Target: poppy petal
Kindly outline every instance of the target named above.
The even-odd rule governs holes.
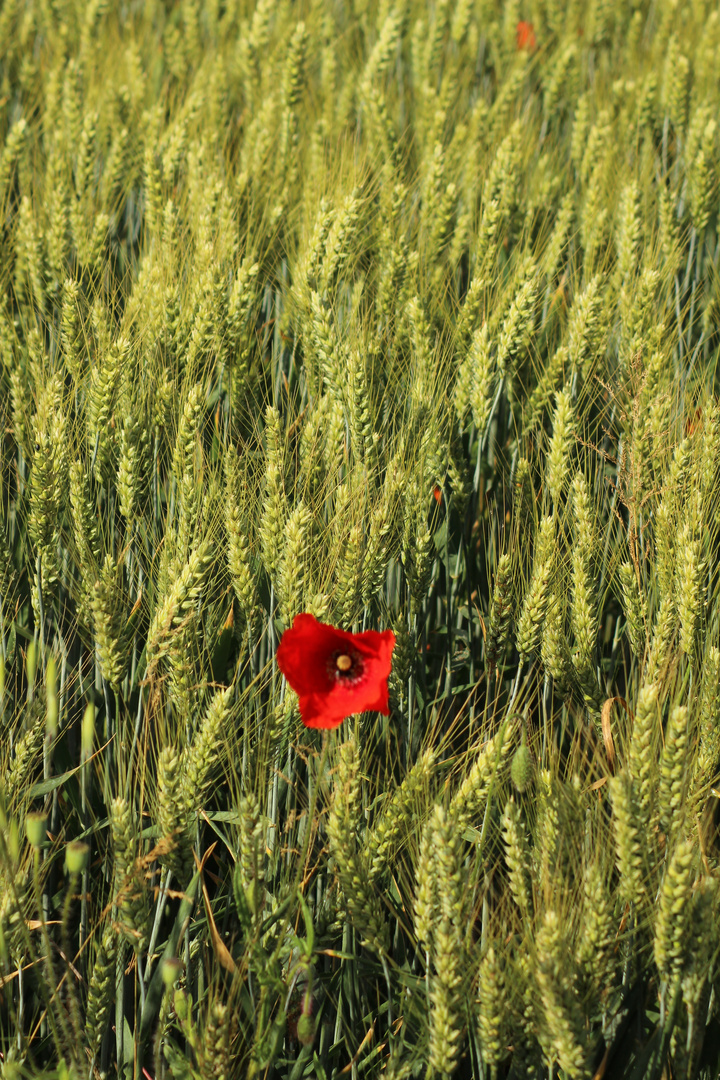
[[[302,613],[295,616],[292,627],[283,634],[277,650],[277,659],[278,665],[292,687],[300,695],[317,691],[329,692],[332,684],[326,668],[327,657],[342,644],[334,628],[321,623],[308,613]]]

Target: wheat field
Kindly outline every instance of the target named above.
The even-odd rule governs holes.
[[[720,1072],[720,411],[716,396],[720,347],[720,9],[706,0],[84,0],[0,0],[0,1077],[68,1080],[458,1078],[485,1080],[715,1080]],[[307,728],[275,658],[281,637],[301,611],[347,631],[394,631],[389,713],[351,715],[332,731]]]

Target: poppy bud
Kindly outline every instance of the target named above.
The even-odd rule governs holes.
[[[45,843],[47,828],[47,815],[40,812],[35,812],[27,815],[26,820],[26,835],[31,846],[37,849],[41,847]]]
[[[536,39],[533,24],[524,20],[517,22],[516,33],[516,42],[518,50],[528,49],[530,51],[535,49],[536,45]]]
[[[167,988],[171,988],[181,975],[183,967],[182,962],[175,958],[167,958],[162,961],[161,970],[161,977],[164,984]]]
[[[529,747],[523,743],[516,751],[513,757],[511,765],[511,780],[516,790],[521,794],[529,787],[533,780],[534,774],[534,763],[532,753]]]
[[[65,855],[66,866],[68,871],[72,876],[80,874],[87,869],[90,851],[89,845],[81,841],[67,843]]]
[[[315,1021],[314,1017],[310,1014],[302,1013],[298,1019],[297,1024],[297,1037],[299,1042],[304,1046],[309,1046],[314,1042],[316,1030]]]

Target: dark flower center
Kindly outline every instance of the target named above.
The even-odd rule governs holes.
[[[332,654],[328,666],[329,672],[334,679],[345,684],[357,682],[362,676],[364,667],[361,656],[353,650],[346,651],[338,650]]]

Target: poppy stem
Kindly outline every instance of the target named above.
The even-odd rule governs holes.
[[[317,802],[319,788],[329,752],[331,737],[331,732],[325,728],[322,733],[322,746],[315,783],[313,785],[308,768],[308,823],[315,821],[315,810]],[[304,867],[306,862],[312,830],[308,824],[305,833],[299,866]]]

